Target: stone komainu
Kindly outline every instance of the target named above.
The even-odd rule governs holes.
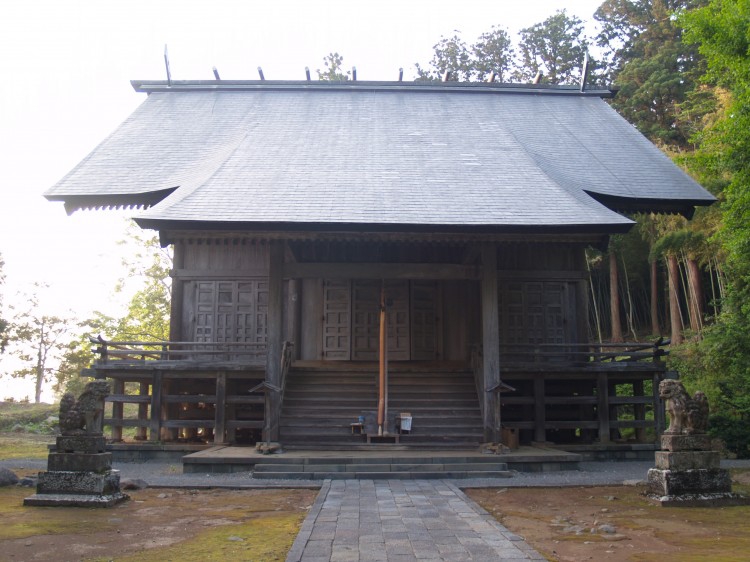
[[[110,392],[109,382],[102,380],[95,380],[87,384],[77,401],[72,393],[67,393],[61,398],[60,407],[59,424],[62,435],[101,435],[104,409],[104,402],[106,397]]]
[[[691,398],[680,381],[672,379],[665,379],[659,385],[659,396],[666,401],[666,408],[670,418],[670,425],[664,434],[688,434],[705,433],[707,429],[709,412],[708,400],[703,392],[698,392]]]

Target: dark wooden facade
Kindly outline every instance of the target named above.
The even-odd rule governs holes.
[[[457,237],[358,235],[283,239],[192,232],[174,236],[172,339],[160,352],[130,343],[105,347],[93,374],[114,378],[113,438],[121,438],[123,426],[138,425],[140,438],[154,440],[203,438],[217,443],[254,441],[267,429],[265,438],[290,443],[359,443],[348,427],[362,412],[376,409],[375,383],[377,371],[380,294],[384,286],[387,302],[387,349],[395,408],[414,413],[414,429],[403,440],[424,443],[499,441],[502,427],[517,431],[523,442],[609,442],[624,428],[634,428],[639,442],[656,436],[661,422],[658,397],[643,390],[663,377],[665,367],[650,350],[632,360],[632,354],[603,356],[588,346],[588,292],[584,248],[594,240],[578,237],[526,240],[473,240]],[[123,420],[123,402],[139,403],[139,420]],[[281,390],[264,397],[249,390],[264,380]],[[125,382],[139,383],[140,394],[134,397],[124,394]],[[282,344],[287,341],[287,368],[282,363]],[[284,402],[288,376],[292,380],[289,398]],[[450,423],[439,423],[448,414]]]

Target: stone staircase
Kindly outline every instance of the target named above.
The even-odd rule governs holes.
[[[474,478],[503,478],[512,476],[505,462],[500,462],[494,457],[460,456],[442,457],[438,456],[422,457],[393,457],[363,458],[348,457],[336,458],[279,458],[257,463],[254,468],[253,479],[308,479],[312,480],[333,479],[432,479],[449,478],[453,479]]]
[[[339,369],[293,368],[288,376],[280,424],[280,439],[285,448],[366,448],[364,435],[352,435],[351,423],[357,421],[364,411],[374,411],[377,407],[377,371],[360,369]],[[471,372],[463,369],[413,369],[402,367],[392,369],[389,375],[389,413],[409,412],[413,417],[412,431],[400,436],[400,444],[405,446],[437,448],[474,447],[483,440],[482,422],[476,390]]]

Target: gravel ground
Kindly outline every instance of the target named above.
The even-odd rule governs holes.
[[[478,487],[546,487],[636,484],[645,480],[648,469],[654,466],[652,462],[634,461],[624,462],[581,462],[579,470],[541,473],[515,473],[512,478],[492,479],[465,479],[456,482],[463,488]],[[254,480],[251,472],[224,473],[197,473],[183,474],[180,463],[145,462],[141,463],[114,463],[114,468],[120,470],[122,479],[142,479],[151,487],[219,488],[271,488],[275,487],[292,488],[303,487],[318,488],[322,482],[307,480]],[[7,460],[0,461],[0,465],[15,470],[46,470],[46,460]],[[750,460],[722,460],[722,468],[750,468]]]

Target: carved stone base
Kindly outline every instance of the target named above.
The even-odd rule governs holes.
[[[102,436],[92,436],[88,435],[74,436],[58,436],[56,442],[56,453],[85,453],[89,454],[104,453],[106,450],[106,438]]]
[[[119,492],[111,495],[93,495],[71,494],[35,494],[24,499],[24,506],[30,506],[75,507],[111,507],[130,498],[127,494]]]
[[[48,458],[48,471],[82,471],[102,473],[111,469],[112,463],[112,453],[93,453],[89,454],[83,453],[49,453]]]
[[[56,471],[40,472],[36,494],[24,499],[24,505],[33,506],[107,507],[130,498],[120,491],[120,472],[112,469],[102,473],[96,473],[88,471]]]
[[[718,451],[684,451],[680,452],[658,451],[655,455],[656,468],[664,470],[678,471],[702,469],[720,469],[720,455]]]
[[[685,495],[673,496],[652,496],[661,506],[668,507],[720,507],[743,506],[750,505],[750,498],[745,497],[734,493],[726,493],[722,494]]]
[[[711,437],[706,433],[688,435],[686,434],[664,434],[661,438],[661,449],[667,451],[706,451],[711,450]]]
[[[728,469],[700,469],[676,471],[653,468],[648,470],[647,484],[649,493],[658,497],[671,496],[697,496],[713,494],[731,494],[731,479]]]

